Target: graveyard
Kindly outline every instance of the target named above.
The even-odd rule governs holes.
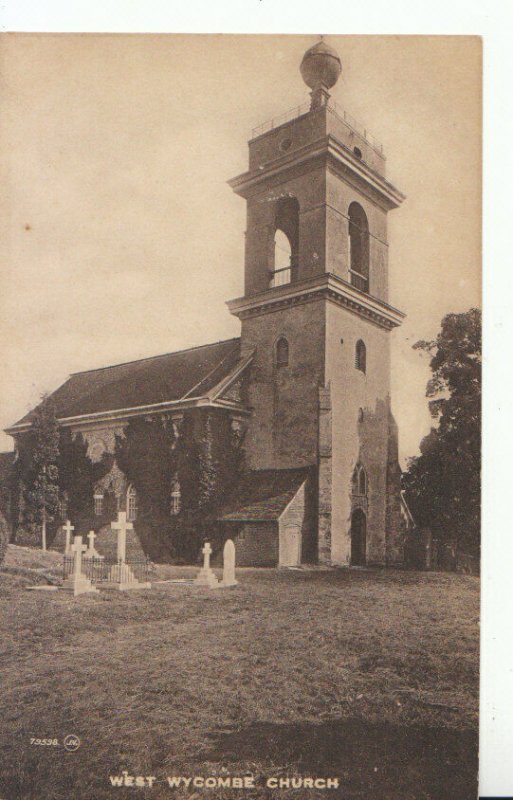
[[[90,800],[141,795],[130,783],[130,776],[156,777],[143,796],[154,798],[238,798],[243,793],[227,788],[193,790],[182,785],[170,789],[166,776],[254,776],[257,788],[244,790],[243,797],[431,798],[465,798],[473,796],[477,752],[478,644],[479,580],[471,576],[372,569],[236,569],[236,584],[222,588],[223,568],[209,568],[207,547],[197,567],[151,565],[150,586],[131,591],[33,591],[28,588],[62,576],[63,554],[11,546],[0,570],[0,597],[3,674],[0,719],[0,797]],[[339,789],[265,789],[268,777],[286,780],[292,776],[337,776]],[[62,741],[70,735],[80,738],[79,749],[66,752]],[[125,789],[111,782],[127,778]]]

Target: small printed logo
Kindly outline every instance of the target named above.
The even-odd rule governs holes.
[[[63,743],[65,749],[69,752],[75,752],[79,748],[81,743],[79,737],[75,735],[71,734],[65,737]]]

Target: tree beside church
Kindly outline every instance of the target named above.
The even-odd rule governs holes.
[[[476,308],[464,313],[446,315],[442,321],[440,331],[435,341],[418,341],[414,347],[429,354],[432,374],[426,389],[431,414],[436,424],[421,442],[420,455],[411,459],[403,479],[407,500],[418,526],[429,528],[439,545],[451,554],[449,560],[454,567],[462,553],[479,557],[480,547],[481,421],[481,312]]]
[[[17,525],[27,531],[34,544],[39,545],[46,550],[47,542],[48,528],[59,514],[59,472],[58,468],[59,446],[59,428],[54,404],[51,398],[45,397],[39,406],[35,409],[32,425],[20,443],[14,468],[16,495],[15,502]]]

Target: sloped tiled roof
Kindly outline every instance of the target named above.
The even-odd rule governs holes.
[[[113,366],[73,374],[51,397],[55,404],[57,417],[64,418],[137,407],[203,396],[218,384],[236,365],[240,357],[240,338],[235,338],[220,342]],[[19,425],[32,422],[34,410],[15,424]]]
[[[278,470],[258,470],[249,472],[245,475],[228,500],[219,519],[226,522],[251,521],[271,521],[278,520],[303,483],[312,473],[312,467]]]

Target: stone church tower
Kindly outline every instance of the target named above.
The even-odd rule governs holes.
[[[330,101],[329,89],[334,86],[343,68],[336,52],[321,41],[305,53],[300,71],[311,92],[310,104],[257,129],[249,143],[249,170],[230,181],[231,188],[247,202],[244,296],[228,303],[230,311],[241,320],[241,356],[253,354],[247,401],[252,413],[245,441],[249,468],[253,470],[283,470],[314,465],[316,469],[317,556],[320,564],[391,564],[402,560],[399,470],[396,426],[390,413],[390,332],[405,316],[388,303],[388,267],[387,214],[405,198],[385,177],[386,160],[381,146]]]

